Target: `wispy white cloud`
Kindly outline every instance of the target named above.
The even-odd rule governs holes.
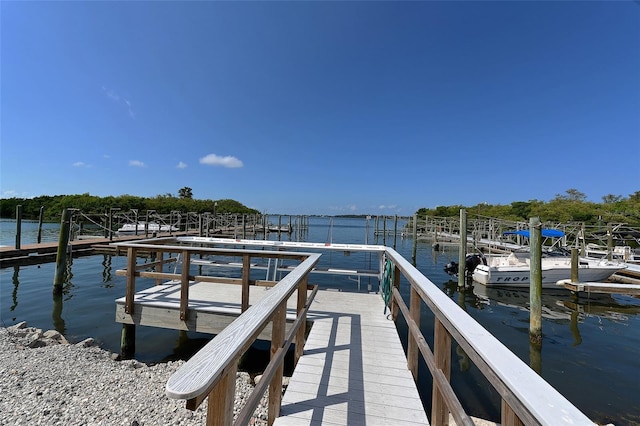
[[[330,206],[328,207],[330,210],[342,212],[346,211],[353,212],[357,211],[358,209],[357,205],[355,204],[346,204],[348,205],[334,206]]]
[[[75,167],[80,167],[89,168],[93,166],[90,164],[85,163],[81,161],[79,161],[72,164]]]
[[[187,164],[181,161],[179,161],[179,162],[176,167],[176,168],[181,169],[187,168]]]
[[[397,207],[397,205],[393,204],[391,205],[380,205],[377,207],[381,210],[395,210]]]
[[[121,103],[125,105],[127,109],[128,114],[130,118],[135,119],[136,115],[133,109],[131,101],[128,99],[120,96],[117,92],[112,89],[102,86],[102,91],[106,97],[115,102],[119,104]]]
[[[136,167],[146,167],[146,165],[144,163],[144,162],[137,160],[129,160],[129,166]]]
[[[214,166],[221,166],[229,168],[238,168],[243,167],[242,161],[232,156],[219,156],[215,154],[209,154],[204,157],[200,158],[199,162],[202,164]]]

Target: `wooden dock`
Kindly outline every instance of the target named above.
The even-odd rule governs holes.
[[[425,425],[429,423],[412,376],[407,367],[406,357],[393,321],[384,314],[384,304],[380,294],[353,293],[321,291],[316,296],[308,318],[314,323],[282,401],[280,416],[275,422],[276,426],[301,425]]]
[[[280,416],[275,425],[427,425],[428,421],[413,378],[407,367],[407,361],[394,323],[384,312],[384,302],[379,294],[343,292],[324,290],[318,292],[306,319],[313,323],[305,346],[283,398]],[[125,314],[125,297],[116,300],[116,321],[122,323],[187,330],[216,334],[220,332],[240,314],[241,286],[232,284],[201,282],[192,282],[189,286],[189,310],[186,321],[180,321],[180,282],[172,282],[139,291],[134,296],[134,315]],[[254,305],[270,291],[268,287],[252,286],[249,296],[249,305]],[[294,294],[287,306],[288,326],[295,317],[296,298]],[[271,329],[267,326],[260,338],[269,340]]]
[[[640,284],[631,284],[607,282],[581,282],[575,283],[569,279],[558,281],[558,285],[574,292],[596,293],[617,294],[636,295],[640,295]]]
[[[0,247],[0,268],[18,265],[29,265],[46,263],[55,261],[57,256],[58,242],[42,242],[44,243],[26,244],[22,244],[19,250],[11,246]],[[115,236],[111,239],[104,237],[85,238],[71,241],[68,244],[68,249],[74,257],[103,253],[118,255],[122,253],[126,255],[126,251],[120,253],[120,248],[110,243],[134,241],[146,238],[144,234],[140,235],[133,235]],[[156,236],[160,237],[193,235],[195,231],[181,232],[163,233]]]

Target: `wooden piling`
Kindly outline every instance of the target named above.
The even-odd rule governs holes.
[[[530,219],[530,330],[529,334],[531,343],[540,345],[542,341],[542,322],[541,311],[542,280],[541,257],[541,223],[539,218],[535,217]]]
[[[39,216],[39,220],[37,238],[37,243],[40,244],[41,242],[42,233],[42,229],[44,214],[44,206],[42,206],[40,207]]]
[[[66,264],[67,251],[69,240],[69,236],[71,216],[71,209],[64,209],[62,215],[56,261],[56,265],[53,286],[53,291],[54,295],[62,293],[62,287],[63,287]]]
[[[415,266],[417,254],[417,222],[418,218],[417,214],[414,214],[413,219],[413,225],[412,234],[413,238],[412,255],[412,260]]]
[[[466,262],[467,234],[466,230],[467,226],[467,219],[466,210],[460,208],[460,243],[459,254],[458,277],[458,287],[464,287],[466,283],[466,272],[465,268]]]
[[[607,258],[609,261],[613,260],[613,237],[612,224],[608,222],[607,229]]]
[[[131,359],[135,354],[135,338],[136,328],[134,324],[123,324],[121,336],[121,357],[124,359]]]
[[[15,249],[20,250],[21,248],[21,231],[22,213],[23,209],[22,205],[17,205],[16,208],[16,230],[15,245]]]
[[[393,243],[393,247],[394,251],[396,249],[397,235],[398,220],[398,216],[397,213],[394,217],[394,234]]]
[[[578,268],[579,262],[578,249],[574,247],[574,248],[571,249],[571,282],[574,283],[578,283],[579,281],[579,273]]]

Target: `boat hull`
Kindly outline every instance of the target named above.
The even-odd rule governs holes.
[[[482,284],[489,286],[511,287],[518,288],[528,288],[530,285],[530,268],[527,266],[496,266],[478,265],[473,273],[473,280]],[[578,269],[578,277],[580,282],[588,282],[601,281],[605,280],[618,271],[624,269],[624,265],[612,263],[595,263],[582,264]],[[557,281],[571,278],[571,268],[570,263],[565,264],[558,264],[546,267],[543,265],[541,272],[543,288],[557,288]]]

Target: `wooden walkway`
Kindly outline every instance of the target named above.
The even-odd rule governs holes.
[[[21,244],[20,250],[12,246],[4,246],[0,247],[0,267],[6,267],[15,265],[36,264],[51,262],[55,261],[57,256],[58,242],[41,242],[43,243]],[[111,243],[140,240],[147,238],[152,238],[142,235],[131,235],[115,236],[111,239],[104,237],[87,238],[69,241],[69,249],[74,257],[82,255],[87,255],[106,252],[117,255],[122,254],[126,255],[126,250],[120,253],[118,248],[114,246],[110,246]],[[195,234],[194,230],[187,232],[182,231],[178,231],[171,234],[167,233],[158,234],[157,237],[179,236]]]
[[[384,312],[384,302],[379,294],[341,292],[321,289],[317,294],[309,312],[308,320],[313,322],[302,356],[297,364],[282,401],[281,415],[274,425],[428,425],[428,420],[411,374],[407,368],[407,361],[394,323]],[[171,282],[136,292],[133,316],[124,313],[124,298],[116,299],[116,321],[124,323],[217,333],[239,315],[241,286],[232,284],[192,282],[189,287],[189,313],[187,322],[179,321],[180,284]],[[250,305],[254,304],[269,291],[269,287],[251,286]],[[295,315],[295,292],[288,305],[289,314]],[[271,327],[267,326],[266,334],[261,338],[269,338]]]
[[[380,294],[370,294],[321,291],[316,295],[309,317],[313,324],[301,357],[283,397],[280,417],[275,422],[276,426],[295,425],[428,425],[428,420],[411,374],[407,367],[405,355],[394,323],[384,313],[384,305]]]

